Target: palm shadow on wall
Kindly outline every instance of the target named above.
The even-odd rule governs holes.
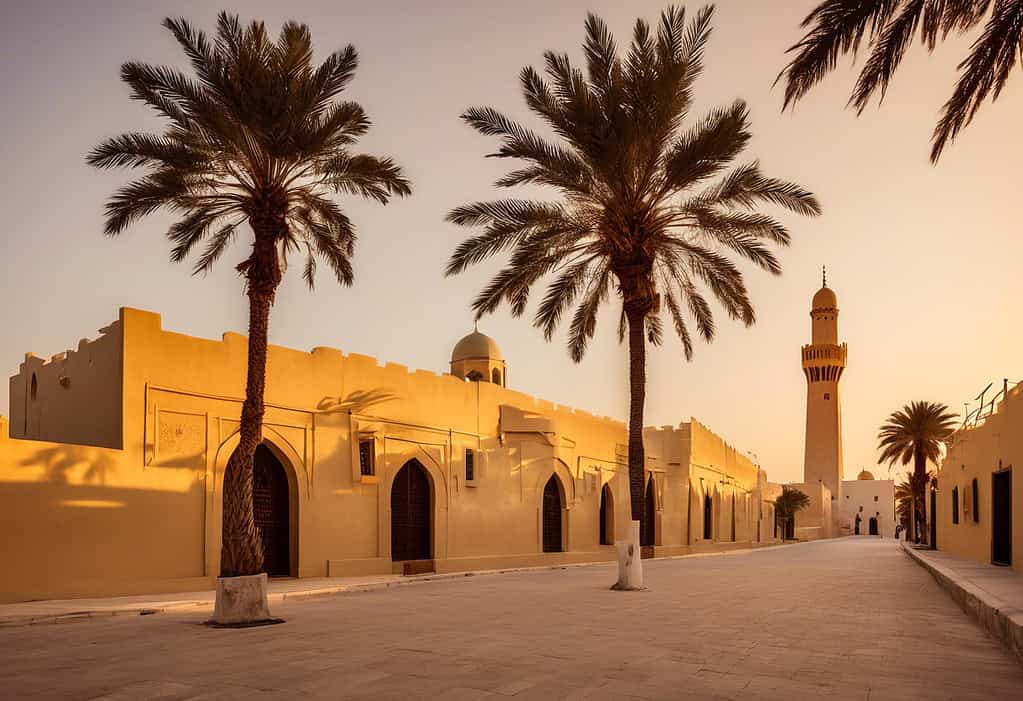
[[[21,460],[18,464],[24,467],[43,467],[42,479],[51,483],[68,484],[71,473],[78,473],[78,479],[82,484],[105,485],[109,475],[116,473],[117,467],[108,450],[72,444],[60,444],[40,449],[28,457]]]

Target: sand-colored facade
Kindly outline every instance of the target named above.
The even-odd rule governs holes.
[[[925,501],[928,511],[928,523],[935,517],[937,549],[979,562],[1006,565],[1023,572],[1023,479],[1015,467],[1023,464],[1023,384],[1009,388],[1007,383],[993,412],[977,424],[962,428],[955,433],[937,474],[936,488]]]
[[[618,421],[559,406],[506,388],[508,367],[503,358],[452,357],[451,371],[464,372],[480,367],[480,382],[419,370],[329,348],[306,352],[274,346],[269,351],[264,432],[268,481],[264,489],[284,574],[301,577],[402,572],[394,552],[422,546],[437,572],[614,559],[614,540],[623,538],[629,517],[625,426]],[[238,418],[244,389],[246,338],[230,332],[217,341],[164,331],[158,314],[125,308],[97,339],[45,361],[30,355],[11,381],[11,421],[0,429],[0,554],[9,567],[0,582],[0,600],[183,591],[210,587],[219,571],[223,470],[237,443]],[[773,501],[779,490],[756,465],[696,421],[646,431],[654,556],[774,543]],[[704,507],[710,504],[708,537],[704,536]]]
[[[839,535],[855,535],[868,536],[873,535],[886,538],[894,538],[896,521],[895,514],[895,486],[893,480],[877,480],[870,472],[862,471],[857,480],[847,480],[842,482],[842,498],[840,503],[839,524]],[[857,516],[859,516],[859,525],[857,534]]]

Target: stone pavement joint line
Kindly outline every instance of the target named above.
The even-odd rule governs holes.
[[[391,587],[353,596],[325,596],[277,601],[272,610],[285,624],[240,630],[213,630],[201,624],[209,615],[192,607],[159,615],[99,617],[86,625],[40,625],[0,628],[0,696],[15,699],[396,699],[486,699],[490,701],[568,699],[683,699],[890,701],[998,701],[1022,698],[1023,670],[982,629],[961,612],[929,574],[906,557],[894,541],[863,537],[823,541],[749,553],[742,557],[708,557],[644,561],[646,591],[625,594],[608,589],[615,565],[508,573],[501,576],[449,578],[423,586]]]
[[[77,622],[113,616],[157,614],[186,609],[209,611],[213,609],[215,593],[212,589],[207,591],[86,599],[48,600],[9,604],[0,604],[0,627]],[[393,587],[471,577],[549,570],[560,570],[577,567],[610,566],[606,561],[581,563],[568,563],[548,566],[509,568],[407,576],[397,575],[382,575],[358,577],[311,578],[270,580],[268,600],[274,602],[303,598],[374,591]],[[657,559],[670,559],[741,555],[792,545],[786,544],[670,557]]]
[[[940,551],[918,550],[903,543],[903,550],[913,559],[931,574],[938,583],[966,613],[992,635],[1023,665],[1023,575],[1010,568],[1003,568],[961,559]]]

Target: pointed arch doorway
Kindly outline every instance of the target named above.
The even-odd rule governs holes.
[[[563,541],[562,512],[564,501],[560,483],[556,475],[552,475],[545,485],[542,500],[542,546],[543,552],[563,552]]]
[[[599,516],[599,543],[602,545],[613,545],[615,536],[614,507],[614,498],[609,484],[605,484],[601,490]]]
[[[292,576],[290,518],[291,505],[290,490],[287,473],[282,463],[266,444],[262,443],[256,449],[253,465],[253,509],[255,525],[262,541],[263,559],[263,570],[270,576]]]
[[[432,492],[430,480],[424,468],[416,459],[406,462],[394,478],[391,490],[391,559],[396,562],[409,561],[428,561],[432,559],[432,531],[431,527],[432,505]]]

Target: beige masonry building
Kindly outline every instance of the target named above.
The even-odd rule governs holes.
[[[552,404],[507,388],[508,366],[494,341],[476,331],[456,344],[448,374],[440,375],[329,348],[306,352],[273,346],[269,351],[264,438],[255,463],[255,510],[271,575],[304,577],[463,570],[615,559],[614,540],[624,538],[629,518],[625,426],[619,422]],[[46,360],[29,354],[10,384],[11,420],[0,422],[0,558],[8,566],[0,582],[0,601],[211,588],[219,567],[223,470],[235,446],[246,364],[246,338],[229,332],[220,340],[200,339],[162,329],[159,315],[127,308],[98,338]],[[695,420],[678,426],[646,430],[648,488],[642,532],[645,554],[659,556],[775,543],[773,501],[780,491],[757,466]]]
[[[994,400],[990,413],[961,428],[954,434],[927,499],[928,525],[934,524],[933,541],[939,550],[978,562],[1011,567],[1023,573],[1023,481],[1014,466],[1023,465],[1023,383],[1012,386],[1006,381]]]

